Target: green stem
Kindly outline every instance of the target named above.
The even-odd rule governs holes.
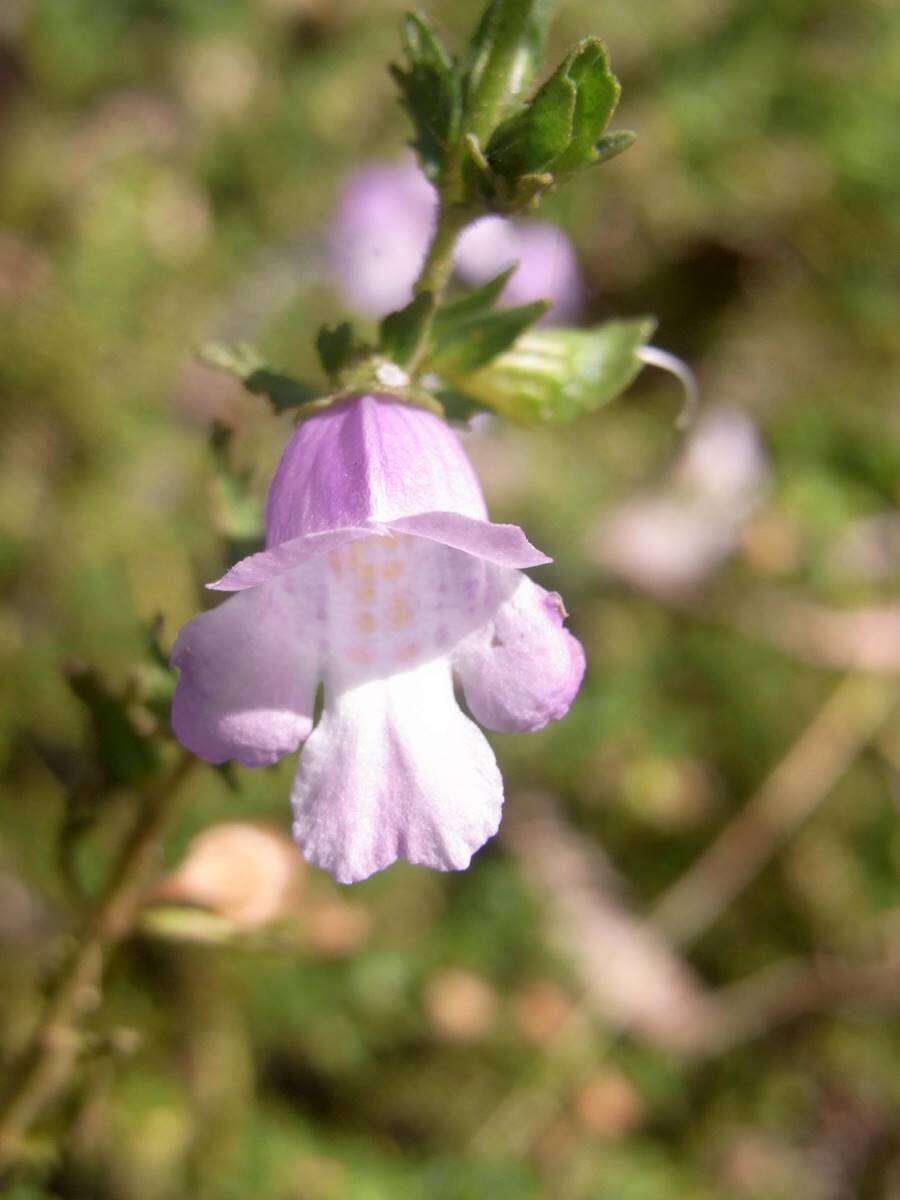
[[[460,207],[449,205],[444,202],[440,208],[434,235],[415,287],[415,294],[430,293],[435,299],[435,305],[442,296],[448,284],[453,267],[455,247],[459,234],[471,218],[471,213]]]
[[[34,1123],[67,1083],[78,1059],[81,1044],[80,1027],[86,1015],[98,1005],[104,970],[109,950],[131,931],[149,880],[157,864],[180,784],[197,760],[183,752],[162,784],[146,793],[136,825],[126,841],[103,894],[88,919],[82,935],[49,996],[39,1024],[24,1055],[20,1070],[6,1096],[0,1116],[0,1173],[12,1166],[21,1156],[22,1140]]]
[[[440,205],[434,234],[414,289],[416,295],[429,294],[430,302],[419,331],[418,343],[409,363],[410,374],[414,377],[420,369],[427,350],[434,317],[441,302],[453,271],[455,246],[461,231],[472,218],[472,211],[462,206],[451,204],[442,198]]]
[[[434,234],[414,289],[416,295],[429,294],[430,303],[420,327],[417,345],[408,365],[413,378],[421,369],[426,356],[434,318],[452,274],[456,242],[464,227],[482,213],[461,201],[464,195],[463,176],[466,136],[473,132],[482,144],[487,141],[513,99],[526,87],[536,70],[542,42],[554,0],[493,0],[484,17],[476,39],[481,45],[472,68],[472,90],[468,99],[458,143],[448,154],[439,187],[440,205]]]
[[[550,16],[555,0],[495,0],[486,13],[479,34],[484,40],[484,48],[474,63],[472,75],[474,86],[468,101],[465,130],[475,135],[481,144],[485,145],[515,99],[527,88],[539,66],[542,46]]]

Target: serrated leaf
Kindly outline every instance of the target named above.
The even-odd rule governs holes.
[[[209,910],[177,904],[159,904],[145,909],[140,915],[140,927],[143,932],[166,941],[216,945],[226,944],[235,940],[240,936],[240,928],[227,917]]]
[[[636,353],[651,337],[656,324],[654,318],[638,318],[629,320],[612,321],[590,330],[534,330],[522,335],[512,348],[481,369],[468,374],[451,370],[444,371],[450,383],[473,402],[493,409],[519,422],[570,421],[613,400],[627,388],[643,367]]]
[[[419,294],[404,308],[390,314],[381,322],[379,348],[382,354],[391,361],[402,366],[409,362],[418,346],[424,325],[431,313],[434,301],[432,293],[427,291]]]
[[[335,326],[323,326],[319,331],[316,342],[316,348],[323,368],[332,381],[340,382],[343,374],[361,361],[370,352],[370,347],[357,338],[351,322],[343,322]]]
[[[527,305],[489,313],[472,322],[463,324],[450,331],[443,342],[436,346],[428,364],[439,373],[452,374],[476,371],[511,347],[525,330],[537,321],[550,307],[550,301],[538,301]]]
[[[542,87],[528,106],[502,125],[488,144],[487,157],[491,168],[498,174],[508,178],[541,172],[548,168],[566,152],[571,143],[577,99],[577,88],[561,67]]]
[[[105,780],[112,786],[131,785],[158,770],[160,765],[159,751],[149,738],[135,729],[126,700],[111,691],[96,671],[80,663],[74,663],[68,668],[66,675],[69,686],[87,710],[94,736],[97,757]]]
[[[426,175],[434,181],[439,178],[447,150],[458,136],[462,109],[462,85],[458,67],[423,18],[414,14],[407,14],[403,26],[403,39],[407,67],[391,66],[391,73],[401,92],[401,100],[411,118],[416,134],[413,144]]]
[[[350,359],[355,339],[352,325],[348,322],[343,322],[335,326],[321,326],[316,341],[316,348],[323,368],[328,375],[335,377]]]
[[[282,412],[307,403],[320,395],[320,389],[273,370],[266,365],[258,351],[246,343],[240,343],[234,346],[223,343],[210,343],[203,348],[199,355],[204,363],[237,377],[246,389],[254,394],[267,396],[276,412]],[[214,451],[221,452],[230,438],[232,431],[220,423],[214,423],[212,436]]]
[[[456,423],[463,424],[470,421],[473,416],[486,413],[486,406],[472,397],[450,387],[441,386],[435,392],[436,399],[440,402],[446,420]]]
[[[317,398],[321,393],[321,389],[297,380],[267,368],[261,368],[254,371],[244,379],[244,386],[252,393],[267,396],[276,412],[283,412],[303,405]]]
[[[498,275],[459,299],[441,307],[435,315],[432,330],[435,342],[439,343],[464,326],[481,319],[492,310],[518,266],[516,262]]]
[[[199,353],[200,359],[207,365],[233,375],[242,381],[255,370],[264,365],[258,351],[251,345],[243,342],[233,344],[217,342],[210,342],[203,346]]]
[[[612,156],[610,143],[602,153],[598,143],[618,101],[621,86],[610,70],[606,51],[600,39],[589,38],[573,50],[527,105],[496,130],[485,152],[491,170],[508,181],[543,172],[559,177]],[[619,138],[612,153],[618,153],[628,145]]]
[[[571,142],[566,152],[553,165],[555,174],[563,174],[596,161],[596,143],[606,127],[617,105],[621,90],[619,82],[610,70],[606,49],[600,39],[592,38],[584,42],[572,60],[568,74],[576,89],[577,94]]]

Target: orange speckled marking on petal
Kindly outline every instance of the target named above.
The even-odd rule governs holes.
[[[363,646],[357,645],[350,648],[347,652],[347,659],[354,664],[368,666],[374,662],[374,656],[371,650]]]
[[[377,625],[376,619],[373,613],[369,612],[359,612],[356,618],[356,626],[357,632],[363,635],[369,635],[375,632]]]
[[[402,593],[396,593],[391,598],[387,610],[388,621],[391,628],[398,631],[408,627],[413,621],[413,609],[407,596]]]

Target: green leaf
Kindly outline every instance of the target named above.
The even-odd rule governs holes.
[[[340,383],[344,375],[371,353],[371,347],[356,337],[352,324],[347,321],[335,326],[323,326],[317,335],[316,348],[323,368],[333,382]]]
[[[440,374],[466,373],[477,370],[512,346],[524,331],[541,317],[550,306],[550,301],[538,301],[527,305],[490,313],[470,322],[462,323],[449,331],[443,341],[436,346],[428,364]]]
[[[455,301],[441,307],[435,315],[433,326],[433,337],[437,343],[455,333],[462,327],[481,320],[490,313],[519,264],[512,264],[509,268],[484,284]]]
[[[636,134],[628,129],[612,133],[601,138],[595,146],[596,156],[593,163],[606,162],[628,149],[636,139]]]
[[[609,403],[627,388],[643,367],[636,353],[652,336],[656,320],[646,317],[627,320],[612,321],[590,330],[535,330],[522,335],[512,348],[481,369],[468,374],[451,368],[444,371],[449,383],[474,403],[484,405],[520,422],[569,421]]]
[[[149,736],[135,727],[126,699],[112,692],[96,671],[77,661],[68,667],[66,674],[68,685],[87,710],[94,736],[97,758],[103,773],[103,779],[111,786],[131,785],[158,770],[160,765],[159,753]]]
[[[610,71],[606,49],[599,39],[593,38],[583,42],[571,63],[568,73],[577,93],[571,142],[566,152],[553,165],[555,174],[563,174],[596,161],[596,143],[606,127],[617,105],[621,90],[619,82]]]
[[[252,393],[267,396],[275,411],[280,413],[303,405],[321,396],[321,389],[294,379],[288,376],[264,367],[253,371],[243,380],[245,388]]]
[[[448,149],[459,136],[462,107],[462,85],[458,67],[423,18],[408,13],[403,22],[403,41],[406,58],[406,68],[394,65],[389,69],[401,92],[401,101],[410,115],[416,134],[413,144],[426,175],[435,181],[439,178]]]
[[[200,358],[206,364],[235,376],[251,393],[267,396],[276,412],[281,412],[307,403],[321,394],[320,389],[273,370],[266,366],[258,351],[246,343],[231,345],[223,343],[210,343],[201,349]],[[231,431],[221,426],[214,430],[214,438],[227,441]],[[214,441],[214,450],[221,448]]]
[[[540,89],[528,104],[497,129],[484,152],[491,170],[509,182],[547,171],[558,177],[610,157],[630,145],[618,135],[604,147],[597,144],[618,102],[621,87],[610,70],[605,47],[599,39],[589,38],[578,45]]]
[[[419,294],[404,308],[390,314],[381,322],[379,349],[386,358],[402,366],[410,361],[419,343],[423,327],[431,312],[434,301],[432,293],[427,291]]]
[[[445,418],[450,422],[465,423],[478,413],[486,412],[486,406],[472,397],[450,387],[440,386],[435,392],[435,397],[441,404]]]
[[[540,68],[554,0],[491,0],[472,40],[469,55],[469,68],[466,79],[466,102],[468,111],[483,109],[494,118],[494,125],[505,116],[510,107],[527,91]],[[493,126],[477,131],[483,137],[489,137],[493,130]]]
[[[498,129],[488,145],[487,156],[491,168],[497,173],[507,178],[544,171],[566,152],[572,141],[574,119],[578,95],[576,86],[561,67],[542,87],[528,106]]]

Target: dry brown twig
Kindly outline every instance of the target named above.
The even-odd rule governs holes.
[[[841,1003],[866,1001],[894,1007],[900,999],[900,964],[894,956],[883,962],[854,964],[829,961],[785,963],[714,996],[706,991],[671,943],[684,948],[703,934],[830,792],[862,750],[880,734],[900,703],[896,683],[852,674],[843,679],[757,793],[707,851],[662,898],[650,922],[628,911],[611,886],[612,872],[596,850],[563,824],[551,797],[527,796],[525,805],[513,804],[504,824],[504,838],[522,864],[525,875],[548,901],[556,917],[554,924],[583,981],[583,995],[556,1037],[549,1074],[512,1089],[482,1124],[471,1145],[487,1152],[499,1143],[525,1153],[539,1131],[563,1105],[572,1085],[597,1063],[583,1064],[583,1050],[590,1037],[592,1014],[600,1013],[609,1028],[610,1042],[628,1030],[694,1057],[718,1053],[805,1012]]]
[[[554,918],[550,927],[562,952],[574,963],[582,979],[582,995],[559,1028],[538,1069],[527,1083],[513,1086],[481,1123],[470,1144],[475,1152],[493,1153],[499,1145],[516,1156],[526,1153],[536,1137],[562,1107],[572,1087],[596,1069],[596,1056],[584,1054],[592,1039],[594,1018],[600,1014],[612,1038],[628,1029],[669,1050],[684,1053],[696,1051],[705,1028],[715,1019],[716,1003],[681,957],[639,916],[620,899],[614,872],[597,848],[566,826],[551,795],[533,793],[516,797],[503,820],[502,838],[520,861],[525,876],[538,894],[546,897]]]
[[[143,896],[161,854],[162,844],[180,787],[196,760],[182,751],[165,779],[144,794],[135,826],[123,846],[104,893],[89,916],[83,932],[51,990],[45,1009],[0,1107],[0,1174],[21,1158],[24,1138],[35,1121],[63,1090],[77,1062],[82,1042],[81,1027],[86,1016],[99,1004],[102,979],[109,951],[131,931]]]
[[[701,936],[774,855],[787,838],[809,818],[862,751],[878,735],[896,709],[900,700],[896,683],[851,674],[839,683],[823,706],[758,791],[703,854],[658,901],[651,919],[676,944],[688,944]]]
[[[764,639],[789,656],[815,666],[881,675],[900,674],[900,604],[891,604],[848,610],[832,609],[786,593],[762,591],[733,602],[727,611],[715,608],[709,610],[710,618],[729,625],[747,636]]]

